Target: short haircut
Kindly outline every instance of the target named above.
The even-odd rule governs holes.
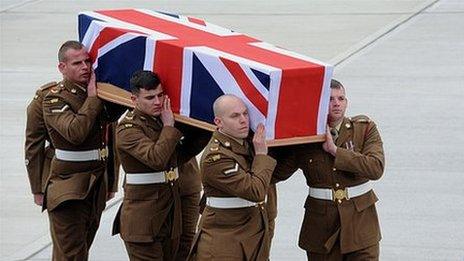
[[[333,79],[331,81],[330,88],[333,89],[341,89],[345,90],[344,86],[337,80]]]
[[[130,85],[131,91],[133,94],[137,94],[141,91],[139,89],[152,90],[156,89],[161,82],[160,81],[159,77],[154,73],[152,71],[140,70],[141,71],[136,71],[132,76],[130,80]]]
[[[73,40],[69,40],[62,44],[58,52],[58,61],[61,62],[65,62],[67,57],[66,58],[66,53],[69,49],[80,50],[85,47],[84,46],[84,45],[77,41]]]
[[[213,106],[213,112],[215,117],[219,117],[223,115],[224,113],[223,108],[224,104],[223,106],[224,101],[231,100],[237,100],[243,103],[243,102],[240,98],[235,95],[231,94],[225,94],[220,96],[214,101]]]

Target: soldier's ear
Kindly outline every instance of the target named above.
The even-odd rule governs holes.
[[[136,105],[137,97],[135,94],[131,94],[131,100],[134,106]]]
[[[59,71],[63,74],[65,73],[66,69],[66,64],[63,62],[59,62],[58,67]]]
[[[217,117],[215,117],[213,121],[214,121],[215,125],[220,129],[222,126],[222,122],[221,118]]]

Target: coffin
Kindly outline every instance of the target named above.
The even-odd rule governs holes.
[[[137,9],[126,9],[122,10],[105,10],[81,12],[78,17],[79,38],[89,51],[97,77],[99,95],[102,99],[131,107],[129,79],[136,70],[151,70],[158,74],[166,92],[169,95],[176,120],[202,128],[214,130],[212,105],[215,99],[223,94],[234,94],[242,99],[248,107],[252,130],[261,122],[266,126],[266,137],[270,146],[314,142],[324,140],[330,92],[330,82],[333,70],[332,66],[306,56],[277,47],[254,38],[207,22],[201,19],[156,11]]]

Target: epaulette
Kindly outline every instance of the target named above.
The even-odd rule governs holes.
[[[50,89],[50,91],[51,93],[56,94],[61,92],[62,88],[58,86],[56,86]]]
[[[52,82],[50,82],[41,86],[41,87],[38,88],[42,91],[43,91],[48,89],[52,87],[57,85],[58,83],[54,81]]]
[[[353,123],[370,123],[371,121],[368,116],[362,115],[359,115],[352,117],[351,120]]]
[[[214,138],[213,143],[210,147],[209,150],[213,152],[218,151],[219,149],[219,140],[215,139]]]

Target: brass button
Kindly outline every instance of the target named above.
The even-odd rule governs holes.
[[[342,202],[342,200],[340,199],[338,199],[338,203],[341,204]]]
[[[337,183],[334,185],[338,188],[340,185],[341,184]]]

